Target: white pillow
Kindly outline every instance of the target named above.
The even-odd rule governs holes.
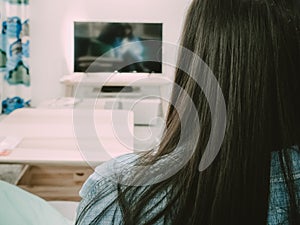
[[[70,225],[74,223],[63,216],[47,202],[44,200],[15,186],[2,181],[0,181],[0,225],[20,225],[18,224],[26,225]]]

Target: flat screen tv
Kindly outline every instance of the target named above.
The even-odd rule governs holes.
[[[74,22],[74,72],[84,72],[107,73],[113,72],[126,73],[130,73],[134,72],[141,73],[162,73],[162,31],[163,27],[162,23],[127,23],[105,22]],[[149,41],[154,41],[155,44],[149,44]]]

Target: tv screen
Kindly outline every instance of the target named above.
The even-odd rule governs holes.
[[[120,72],[129,73],[133,72],[144,73],[162,73],[162,23],[119,23],[97,22],[74,22],[74,72]],[[155,41],[153,43],[148,41]]]

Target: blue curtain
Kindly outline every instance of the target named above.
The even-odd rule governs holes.
[[[0,39],[0,65],[1,85],[0,83],[2,113],[7,114],[18,108],[26,107],[30,105],[31,90],[30,87],[30,75],[28,62],[29,58],[29,46],[30,42],[29,37],[29,0],[0,0],[0,26],[1,30]]]

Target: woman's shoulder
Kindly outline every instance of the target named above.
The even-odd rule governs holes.
[[[281,159],[280,152],[277,151],[272,153],[270,183],[270,191],[269,206],[268,223],[269,225],[278,224],[288,225],[288,214],[289,198],[287,186],[281,166]],[[295,190],[298,194],[295,196],[300,196],[300,151],[298,146],[294,146],[287,150],[286,150],[290,159],[291,165],[291,170],[293,178],[293,181],[295,185]]]
[[[271,164],[271,169],[270,173],[271,179],[271,183],[278,182],[284,182],[284,174],[282,170],[280,161],[281,161],[280,157],[280,152],[278,151],[274,151],[273,153],[272,151]],[[291,164],[291,171],[294,177],[294,179],[299,179],[300,177],[300,151],[298,146],[292,146],[292,147],[286,150],[287,154],[289,157]],[[286,158],[284,161],[287,160]]]
[[[132,165],[136,160],[138,158],[136,154],[127,154],[120,156],[104,163],[98,166],[94,169],[94,171],[85,182],[82,187],[79,193],[82,198],[87,198],[89,199],[94,197],[94,196],[105,189],[109,189],[111,190],[116,189],[120,179],[120,171],[125,167],[129,165]]]
[[[79,205],[77,209],[77,220],[79,220],[82,225],[86,224],[90,224],[102,211],[104,214],[101,218],[99,224],[122,224],[121,217],[122,219],[121,210],[117,203],[116,205],[116,201],[118,194],[118,181],[117,183],[118,176],[116,172],[116,162],[120,162],[124,164],[129,163],[133,163],[137,156],[133,154],[127,154],[111,160],[100,165],[94,169],[94,171],[85,182],[82,187],[79,193],[80,197],[82,198]]]
[[[122,224],[122,215],[120,207],[117,200],[119,187],[122,189],[128,186],[124,181],[126,181],[133,176],[128,169],[132,167],[140,156],[136,154],[127,154],[111,160],[95,168],[94,172],[86,181],[83,185],[80,191],[80,195],[82,199],[77,210],[77,214],[79,215],[83,212],[87,212],[84,217],[84,222],[79,224],[89,224],[89,222],[96,218],[99,213],[104,212],[99,223],[100,224]],[[156,205],[161,205],[166,203],[165,197],[165,193],[159,193],[151,200],[149,207]],[[127,200],[130,201],[137,198],[146,190],[148,186],[141,186],[135,190],[137,190],[135,197]],[[89,207],[89,211],[85,209]]]

